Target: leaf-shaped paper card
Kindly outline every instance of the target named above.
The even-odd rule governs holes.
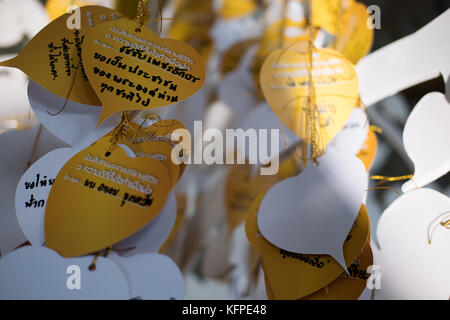
[[[305,254],[328,254],[334,257],[341,265],[346,265],[342,249],[343,244],[358,214],[367,189],[368,179],[364,166],[358,158],[329,150],[323,157],[319,158],[319,166],[307,166],[298,176],[284,180],[269,190],[262,201],[258,218],[258,226],[265,238],[275,245],[285,250]]]
[[[126,300],[130,299],[127,281],[123,273],[115,263],[101,256],[97,257],[95,271],[90,271],[89,267],[93,261],[93,256],[64,259],[51,249],[37,246],[26,246],[8,254],[0,260],[0,300],[86,300],[90,299],[95,300],[103,299],[116,300]],[[80,284],[80,290],[76,289],[75,273],[79,274]],[[70,286],[75,286],[70,291]]]
[[[373,257],[369,238],[361,253],[353,263],[348,268],[348,274],[346,273],[341,274],[339,278],[326,286],[326,287],[312,294],[301,299],[302,300],[355,300],[360,297],[367,285],[366,282],[370,275],[366,271],[369,266],[373,265]]]
[[[344,126],[354,108],[358,103],[358,79],[354,67],[342,54],[330,49],[317,49],[307,41],[300,41],[283,50],[279,49],[272,52],[265,61],[261,69],[260,80],[263,93],[270,106],[275,113],[287,127],[301,138],[310,144],[314,138],[318,152],[323,151],[328,143]],[[312,50],[312,67],[311,67],[309,50]]]
[[[82,56],[87,76],[95,91],[101,100],[103,107],[100,123],[117,111],[140,110],[161,107],[179,102],[191,96],[201,88],[205,79],[205,68],[197,52],[187,44],[175,40],[159,38],[156,34],[145,26],[140,27],[139,23],[125,18],[106,22],[94,27],[87,35],[83,45]]]
[[[87,105],[80,104],[72,101],[65,101],[65,99],[53,94],[35,82],[30,80],[28,87],[28,98],[33,111],[43,126],[60,139],[72,146],[79,149],[84,149],[114,129],[120,123],[120,117],[112,117],[106,121],[100,126],[96,126],[101,113],[101,108],[91,108]]]
[[[113,252],[107,257],[116,263],[122,271],[128,281],[130,290],[130,296],[132,299],[155,300],[177,300],[184,299],[184,292],[185,292],[183,275],[176,264],[167,256],[154,253],[139,254],[131,257],[121,257]]]
[[[350,5],[343,13],[339,19],[340,22],[337,28],[337,38],[335,48],[345,56],[353,63],[355,64],[369,52],[372,46],[374,37],[374,28],[368,28],[368,22],[370,19],[366,5],[360,2],[352,1]]]
[[[106,136],[91,146],[83,150],[68,161],[59,173],[55,180],[48,199],[45,216],[45,231],[46,245],[66,257],[77,256],[97,251],[112,245],[122,240],[138,231],[156,217],[163,207],[169,194],[169,175],[164,164],[157,160],[138,157],[130,159],[120,145],[113,149],[110,155],[106,154],[111,145],[111,137]]]
[[[380,248],[375,261],[382,268],[381,290],[377,290],[376,297],[383,299],[437,299],[448,300],[450,293],[450,278],[448,274],[450,267],[450,198],[432,189],[424,188],[410,191],[398,198],[384,211],[378,223],[377,237]]]
[[[413,189],[424,186],[444,175],[450,170],[450,132],[449,128],[450,118],[450,104],[442,93],[436,92],[432,92],[423,97],[415,107],[406,122],[403,134],[403,139],[405,150],[413,162],[415,169],[413,178],[402,186],[402,191],[406,192]]]
[[[45,209],[49,194],[54,181],[58,173],[68,160],[80,151],[73,148],[59,148],[48,153],[38,160],[24,173],[16,187],[15,203],[17,218],[21,228],[28,241],[33,245],[41,246],[45,243],[44,228],[44,221]]]
[[[271,284],[271,288],[275,294],[277,299],[298,299],[313,293],[324,287],[336,279],[339,275],[345,271],[339,263],[329,255],[309,254],[302,254],[290,252],[279,248],[267,241],[259,232],[257,221],[257,211],[263,197],[261,194],[254,202],[246,218],[246,233],[249,240],[256,249],[262,255],[262,262],[265,273]],[[358,216],[344,243],[343,248],[345,259],[345,265],[350,266],[353,261],[357,258],[368,238],[370,229],[368,213],[364,205],[362,205]]]
[[[85,73],[85,67],[82,61],[82,46],[86,35],[90,29],[105,21],[118,18],[120,14],[111,9],[99,6],[80,7],[81,23],[81,29],[69,29],[67,24],[71,14],[64,14],[49,24],[36,35],[24,48],[16,58],[0,63],[0,66],[16,67],[20,69],[36,82],[47,90],[65,99],[88,105],[101,105],[100,101],[91,86]]]

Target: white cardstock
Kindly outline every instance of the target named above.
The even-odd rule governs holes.
[[[363,163],[357,158],[331,150],[318,160],[320,165],[309,164],[298,176],[287,179],[277,184],[268,191],[261,204],[258,215],[258,226],[263,236],[274,245],[288,251],[306,254],[329,254],[346,269],[346,264],[343,252],[343,244],[359,212],[367,188],[368,178]]]
[[[245,155],[249,162],[250,163],[266,163],[272,158],[286,149],[283,132],[286,138],[286,142],[288,146],[292,146],[300,141],[300,138],[295,135],[292,131],[282,124],[280,120],[273,112],[267,103],[264,103],[247,113],[246,119],[242,124],[242,128],[245,132],[249,129],[253,129],[257,130],[258,144],[257,152],[250,150],[248,142],[243,145],[238,143],[236,146],[239,153]],[[261,150],[260,144],[261,140],[265,135],[258,133],[262,129],[267,130],[267,143],[263,143],[267,146],[267,152],[260,152]],[[272,135],[272,129],[277,130],[278,138],[274,135]],[[274,147],[272,142],[278,143],[278,148]],[[272,148],[278,152],[272,154],[271,153]],[[267,157],[267,155],[271,155],[271,157]],[[271,141],[273,137],[275,140]]]
[[[450,132],[449,128],[450,118],[450,104],[442,93],[436,92],[432,92],[423,97],[415,107],[411,113],[405,125],[403,136],[403,141],[406,152],[414,164],[415,170],[413,178],[402,186],[402,191],[406,192],[415,188],[422,187],[444,175],[450,170]]]
[[[164,255],[154,253],[140,254],[130,257],[122,257],[112,252],[107,257],[118,265],[124,274],[129,284],[131,299],[154,300],[179,300],[184,299],[184,279],[177,265],[168,257]]]
[[[450,296],[450,279],[449,275],[450,265],[450,230],[441,224],[450,220],[450,198],[432,189],[423,188],[408,192],[393,202],[383,213],[378,223],[377,232],[377,237],[380,248],[376,256],[376,263],[382,267],[381,290],[376,290],[376,299],[439,299],[448,300]]]
[[[332,143],[336,148],[340,152],[355,155],[361,150],[367,137],[369,129],[369,121],[365,112],[360,108],[354,108],[350,116],[342,130],[338,133]]]
[[[365,105],[369,106],[412,86],[424,82],[442,75],[447,83],[447,94],[450,94],[449,89],[450,83],[449,79],[450,75],[450,41],[443,41],[450,33],[450,9],[449,9],[417,32],[390,44],[370,54],[358,62],[356,69],[358,74],[361,99]]]
[[[21,229],[17,220],[15,206],[15,189],[21,177],[26,170],[28,161],[34,161],[48,152],[57,148],[67,147],[67,145],[52,135],[44,127],[41,131],[39,142],[37,144],[35,155],[31,156],[35,140],[39,130],[39,126],[29,130],[11,130],[0,135],[0,148],[5,151],[0,152],[0,202],[2,207],[0,211],[0,250],[3,255],[7,253],[18,246],[26,240],[22,233]]]
[[[0,260],[0,300],[55,300],[89,300],[93,299],[112,300],[129,300],[128,284],[123,274],[117,265],[111,261],[100,256],[97,259],[95,271],[90,271],[89,267],[93,261],[93,256],[87,256],[76,258],[63,258],[54,251],[47,248],[35,246],[27,246],[10,253]]]
[[[34,112],[41,123],[51,132],[68,144],[81,150],[89,146],[110,132],[119,124],[120,120],[118,116],[113,116],[104,121],[98,128],[97,125],[102,109],[101,107],[80,104],[72,101],[67,101],[65,109],[58,113],[63,107],[66,101],[62,98],[52,93],[30,80],[28,88],[28,95],[29,101]]]

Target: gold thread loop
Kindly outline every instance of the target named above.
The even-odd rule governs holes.
[[[384,184],[388,182],[393,182],[405,180],[409,180],[413,178],[413,175],[411,174],[407,175],[406,175],[395,177],[386,176],[376,175],[370,176],[370,179],[373,180],[381,180],[374,185],[377,186]]]
[[[450,211],[447,211],[437,216],[436,218],[432,220],[428,226],[427,231],[428,244],[431,245],[432,239],[432,237],[437,227],[441,226],[445,228],[446,229],[450,230]],[[433,229],[431,230],[432,225],[444,215],[448,215],[448,217],[439,223],[435,225]]]

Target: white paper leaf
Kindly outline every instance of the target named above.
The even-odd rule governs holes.
[[[261,204],[258,215],[258,226],[263,236],[274,245],[288,251],[306,254],[328,254],[332,256],[346,269],[346,264],[343,252],[343,244],[358,214],[367,188],[368,178],[362,162],[356,157],[338,153],[332,149],[319,159],[319,166],[308,165],[298,176],[284,180],[276,185],[268,191]]]
[[[63,258],[53,251],[44,247],[32,246],[27,246],[10,253],[0,260],[0,300],[8,300],[12,299],[25,300],[31,299],[42,300],[57,299],[66,300],[91,299],[122,300],[129,299],[128,285],[124,276],[117,265],[111,261],[99,256],[97,259],[95,271],[90,271],[89,267],[93,261],[93,256],[87,256],[76,258]],[[68,273],[68,266],[78,266],[80,273],[80,289],[69,289],[67,285],[70,276],[74,274],[73,271]]]
[[[424,188],[410,191],[393,202],[384,212],[379,221],[377,231],[377,237],[380,249],[377,253],[375,262],[382,267],[381,289],[375,292],[377,299],[442,299],[447,300],[450,296],[450,279],[448,275],[450,268],[450,231],[439,223],[450,220],[450,198],[434,190]],[[429,235],[431,239],[431,245],[429,241]]]
[[[76,148],[62,148],[51,151],[35,162],[23,175],[16,187],[15,202],[16,213],[19,224],[27,240],[33,245],[41,246],[45,243],[44,220],[46,203],[51,189],[51,185],[61,169],[69,159],[79,152]]]
[[[403,136],[403,140],[406,152],[413,162],[415,167],[414,178],[402,185],[402,191],[406,192],[415,188],[424,186],[444,175],[450,170],[450,132],[449,128],[450,120],[450,104],[442,93],[432,92],[423,97],[415,107],[411,113],[405,125]]]

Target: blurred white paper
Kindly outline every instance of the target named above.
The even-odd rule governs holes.
[[[20,226],[27,240],[33,245],[41,246],[45,243],[44,220],[46,203],[54,180],[66,162],[79,152],[76,148],[61,148],[48,153],[34,163],[24,174],[17,185],[15,197],[15,203],[17,218]]]
[[[266,163],[271,157],[267,157],[272,149],[272,148],[277,149],[276,146],[272,146],[271,129],[279,130],[278,149],[276,154],[271,154],[272,157],[278,154],[286,149],[282,133],[281,126],[282,125],[280,120],[272,111],[267,103],[264,103],[247,113],[247,115],[242,125],[242,129],[245,131],[249,129],[255,129],[259,131],[261,129],[266,129],[268,134],[267,141],[267,147],[268,153],[264,155],[260,154],[259,156],[264,156],[264,158],[258,158],[258,152],[253,152],[251,151],[247,142],[245,145],[237,144],[237,152],[246,156],[250,163]],[[300,138],[295,135],[290,129],[283,125],[283,129],[286,139],[287,146],[292,146],[300,141]],[[263,135],[259,135],[259,139],[261,139]]]
[[[450,75],[450,41],[446,41],[450,32],[450,9],[449,9],[417,32],[390,44],[370,54],[358,62],[356,70],[358,74],[360,89],[360,95],[361,99],[365,105],[369,106],[377,102],[415,85],[424,82],[442,75],[447,83]]]
[[[403,141],[406,152],[414,164],[415,170],[413,178],[402,186],[402,191],[406,192],[415,188],[422,187],[446,174],[450,169],[450,132],[449,128],[450,120],[450,104],[444,95],[438,92],[432,92],[423,97],[415,107],[411,113],[405,125],[403,136]]]
[[[107,258],[116,263],[123,272],[129,284],[131,298],[147,300],[179,300],[184,299],[184,279],[177,265],[167,256],[155,253],[141,254],[130,257],[121,257],[112,251]]]
[[[176,199],[173,190],[169,195],[165,205],[156,218],[139,231],[126,239],[114,245],[114,248],[117,249],[122,256],[132,256],[143,253],[156,253],[164,243],[169,235],[174,225],[176,217],[177,211]],[[135,247],[131,250],[126,250],[126,249]]]
[[[3,255],[10,251],[22,243],[26,241],[17,220],[15,208],[15,189],[21,177],[27,168],[27,163],[31,159],[33,147],[39,129],[39,125],[34,128],[29,130],[10,130],[0,135],[0,149],[5,151],[0,153],[0,201],[2,208],[0,211],[0,250]],[[67,145],[55,137],[43,127],[33,160],[34,161],[50,151],[62,147],[67,147]]]
[[[54,251],[47,248],[35,246],[26,246],[8,254],[0,260],[0,300],[8,300],[12,299],[23,300],[51,300],[55,299],[62,300],[89,300],[93,299],[116,300],[129,300],[128,283],[117,265],[108,259],[98,256],[95,271],[90,271],[89,267],[93,261],[93,256],[87,256],[76,258],[63,258]],[[74,274],[79,271],[80,289],[72,288],[71,285],[76,285]]]
[[[322,157],[318,159],[320,165],[309,164],[298,176],[284,180],[273,187],[268,191],[261,204],[258,215],[258,226],[263,236],[274,245],[288,251],[306,254],[329,254],[346,269],[346,264],[343,252],[343,244],[358,214],[367,188],[368,178],[362,162],[356,157],[338,153],[331,149]]]
[[[362,148],[367,137],[369,128],[369,122],[366,113],[360,108],[354,108],[350,116],[342,130],[338,133],[334,140],[333,144],[339,152],[347,153],[351,155],[356,155]]]
[[[376,299],[440,299],[447,300],[450,296],[450,278],[448,274],[450,267],[450,231],[440,223],[450,220],[450,198],[434,190],[423,188],[408,192],[393,202],[384,212],[379,221],[377,231],[377,237],[380,248],[376,255],[376,263],[382,267],[381,290],[376,291]]]
[[[110,117],[106,120],[97,128],[97,124],[103,107],[84,105],[69,100],[63,111],[57,114],[64,106],[65,99],[57,96],[30,80],[28,88],[28,95],[29,101],[34,112],[41,123],[51,132],[65,142],[72,146],[81,150],[89,146],[94,142],[101,138],[111,131],[121,122],[117,115]],[[47,112],[49,112],[57,115],[52,115]]]

